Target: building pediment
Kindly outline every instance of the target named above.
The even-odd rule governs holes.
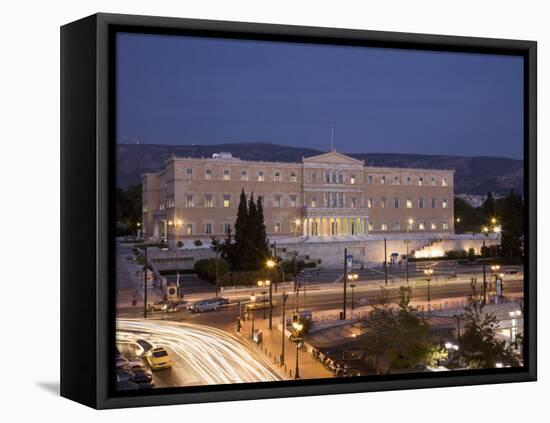
[[[316,163],[339,164],[358,165],[363,166],[365,162],[353,158],[344,154],[334,151],[329,152],[318,155],[305,158],[303,160],[304,163]]]

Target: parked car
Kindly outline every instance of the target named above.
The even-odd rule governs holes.
[[[219,309],[222,305],[218,299],[208,299],[206,300],[201,300],[194,303],[189,306],[188,310],[194,313],[197,313],[214,310],[215,311]]]
[[[503,278],[516,277],[520,276],[520,271],[518,270],[505,270],[499,275]]]
[[[168,303],[165,301],[156,301],[156,302],[148,304],[148,310],[151,311],[167,311],[168,307]]]
[[[144,370],[145,369],[135,369],[132,371],[132,375],[130,379],[132,382],[140,384],[143,383],[150,383],[152,380],[152,375]]]
[[[153,371],[165,369],[172,367],[172,362],[170,357],[168,353],[165,348],[161,347],[156,347],[151,350],[146,356],[149,365]]]
[[[116,389],[120,391],[127,390],[136,390],[140,389],[140,385],[132,382],[130,381],[124,381],[122,382],[117,382],[116,385]]]

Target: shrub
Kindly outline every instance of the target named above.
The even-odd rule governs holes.
[[[211,258],[207,259],[203,259],[199,260],[195,263],[194,268],[198,277],[209,282],[215,282],[216,278],[216,258]],[[229,265],[224,259],[218,259],[218,272],[221,282],[222,276],[227,274],[229,270]]]
[[[201,247],[203,244],[204,243],[200,240],[196,240],[195,239],[194,244],[197,247]]]
[[[464,250],[448,250],[450,251],[446,251],[445,254],[446,258],[451,259],[466,259],[467,257],[467,252]]]
[[[177,242],[177,248],[182,248],[184,245],[183,240],[182,242],[181,240]]]

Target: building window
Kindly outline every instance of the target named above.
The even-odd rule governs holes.
[[[368,184],[373,184],[373,177],[372,175],[368,175],[368,179],[366,180],[368,180]]]
[[[193,199],[193,195],[191,194],[186,194],[185,201],[185,206],[188,207],[193,207],[194,205]]]
[[[339,172],[338,177],[338,183],[343,184],[344,182],[344,176],[342,172]]]
[[[400,206],[400,199],[398,198],[394,198],[394,208],[399,208]]]
[[[436,200],[435,198],[431,198],[431,208],[436,208]]]
[[[274,181],[276,182],[280,182],[281,180],[281,175],[279,171],[275,171],[277,172],[274,172]]]
[[[406,180],[406,184],[409,185],[411,185],[412,181],[412,180],[411,176],[407,176]]]
[[[383,221],[381,224],[381,230],[383,231],[387,231],[387,223]]]
[[[355,197],[351,197],[351,207],[353,208],[357,208],[357,198]]]
[[[332,178],[331,177],[332,183],[337,183],[337,174],[336,172],[332,172],[331,174]]]
[[[290,202],[289,206],[292,207],[296,207],[297,205],[297,196],[295,195],[290,195],[290,199],[289,202]]]
[[[223,195],[223,207],[230,207],[231,203],[231,195]]]
[[[386,183],[386,176],[381,176],[380,179],[380,183],[383,185],[387,184]]]
[[[412,208],[412,199],[408,198],[406,201],[406,208]]]
[[[224,169],[223,172],[223,180],[230,180],[230,170],[228,169]]]
[[[187,225],[186,223],[186,234],[188,235],[192,235],[193,233],[193,225],[192,223],[188,223]]]
[[[395,231],[399,231],[400,229],[400,223],[399,221],[395,221],[393,225],[393,230]]]
[[[380,200],[380,206],[381,208],[385,208],[386,206],[386,198],[384,197],[383,196]]]
[[[443,178],[442,181],[442,186],[448,186],[448,180],[447,178]]]
[[[448,230],[449,228],[448,221],[444,220],[442,223],[442,229],[444,230]]]
[[[354,185],[355,183],[356,185],[356,177],[355,175],[351,175],[350,180],[350,184]]]
[[[430,226],[431,230],[436,230],[437,228],[436,222],[435,221],[431,221],[431,225]]]
[[[445,197],[442,201],[442,208],[447,208],[448,206],[448,201]]]
[[[367,198],[367,206],[368,208],[372,208],[373,206],[373,199],[371,198]]]
[[[370,221],[368,223],[368,231],[373,231],[374,227],[374,222]]]
[[[258,176],[257,180],[261,182],[263,182],[265,179],[264,175],[264,171],[260,171],[258,172]]]
[[[281,195],[275,195],[274,198],[274,207],[281,207]]]
[[[207,223],[206,225],[205,223],[205,233],[207,234],[211,234],[212,232],[212,225],[211,223]]]
[[[296,172],[290,172],[290,182],[297,182],[297,177]]]
[[[410,220],[408,220],[407,223],[407,230],[411,231],[412,229],[413,231],[414,226],[414,222]]]
[[[421,186],[423,185],[423,177],[419,177],[418,180],[418,185]]]
[[[419,230],[425,230],[425,222],[423,221],[419,221]]]
[[[277,222],[275,222],[274,227],[274,232],[276,233],[280,233],[281,231],[281,223]]]
[[[398,176],[394,176],[394,185],[400,185],[400,177]]]
[[[212,178],[212,169],[206,169],[205,172],[205,179],[207,180],[211,180]]]
[[[231,224],[229,223],[224,223],[223,226],[223,233],[226,234],[230,232],[231,230]]]
[[[311,175],[311,179],[312,183],[316,183],[317,181],[317,175],[316,173],[312,173]]]
[[[419,208],[424,208],[424,198],[419,198]]]
[[[436,179],[435,177],[431,177],[431,185],[435,186],[436,184]]]
[[[247,170],[241,170],[241,180],[244,181],[248,181],[248,175]]]
[[[212,194],[204,194],[204,201],[205,207],[213,207],[213,198]]]
[[[187,168],[186,171],[187,179],[192,179],[193,173],[193,169],[191,168]]]
[[[313,208],[317,207],[317,201],[316,197],[312,197],[311,200],[311,207]]]
[[[296,232],[298,227],[295,221],[292,221],[291,224],[291,232]]]

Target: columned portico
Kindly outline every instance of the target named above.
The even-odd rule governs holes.
[[[321,240],[327,238],[343,237],[364,238],[368,233],[367,226],[368,215],[366,210],[362,209],[351,209],[343,208],[339,209],[329,208],[317,208],[313,209],[304,207],[303,232],[303,236],[308,239]]]

